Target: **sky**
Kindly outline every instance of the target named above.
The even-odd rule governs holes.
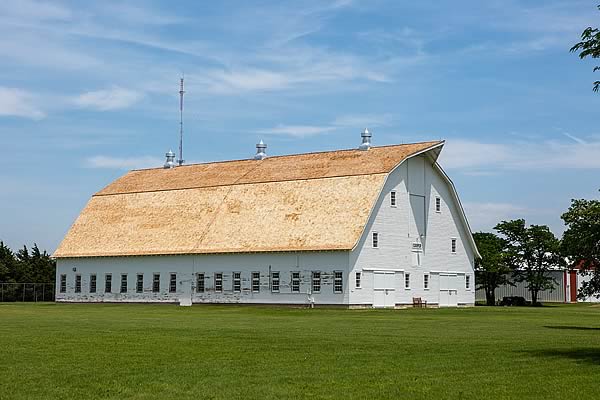
[[[559,236],[564,229],[560,216],[574,198],[598,198],[600,183],[600,131],[596,125],[599,95],[592,91],[594,60],[581,60],[569,50],[587,26],[600,26],[600,14],[594,2],[575,0],[424,1],[378,0],[218,1],[81,2],[20,0],[0,2],[0,198],[0,239],[14,249],[35,243],[52,253],[92,194],[131,169],[163,165],[165,152],[178,147],[179,113],[179,77],[185,75],[184,158],[189,163],[252,157],[259,139],[266,141],[269,155],[275,155],[358,147],[361,131],[368,126],[375,146],[442,139],[446,142],[439,161],[455,183],[473,231],[489,231],[501,220],[524,217],[528,223],[548,225]]]

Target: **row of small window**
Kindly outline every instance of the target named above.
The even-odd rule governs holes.
[[[320,271],[313,271],[311,275],[312,293],[320,293],[322,280]],[[343,275],[342,271],[334,271],[334,293],[343,293]],[[271,292],[280,292],[280,272],[271,272]],[[260,292],[260,272],[251,272],[251,288],[252,292]],[[300,292],[300,272],[291,272],[291,288],[292,292]],[[196,273],[196,292],[201,293],[205,291],[205,273]],[[223,292],[223,273],[214,273],[214,288],[215,292]],[[232,291],[237,292],[241,292],[241,272],[233,272]],[[170,273],[169,292],[173,293],[177,291],[177,277],[176,273]],[[120,294],[128,292],[128,274],[121,274]],[[89,293],[96,293],[97,289],[97,274],[90,274]],[[143,288],[144,274],[136,274],[136,293],[143,293]],[[112,293],[112,274],[105,274],[105,293]],[[153,274],[153,279],[152,292],[160,292],[160,274]],[[60,293],[65,293],[67,284],[67,274],[60,274]],[[81,293],[82,279],[80,273],[75,276],[75,293]]]
[[[410,273],[404,273],[404,289],[411,289],[411,277]],[[361,272],[355,272],[355,288],[361,288],[361,284],[362,274]],[[430,274],[423,274],[423,289],[429,289],[430,283]],[[471,285],[471,280],[469,275],[465,275],[465,289],[470,291]]]
[[[391,191],[390,194],[390,204],[392,207],[396,207],[397,203],[396,197],[396,191]],[[441,212],[441,198],[439,197],[435,197],[435,211],[439,213]]]
[[[311,276],[312,293],[321,293],[322,275],[320,271],[312,271]],[[290,273],[290,282],[291,292],[300,293],[301,279],[300,272],[295,271]],[[276,293],[280,291],[280,287],[281,277],[280,272],[272,271],[270,278],[270,291]],[[343,275],[342,271],[334,271],[334,283],[333,287],[334,293],[343,293]],[[242,272],[233,272],[232,277],[232,292],[241,292]],[[251,272],[251,292],[260,292],[260,272]],[[201,293],[205,291],[205,273],[197,273],[196,278],[196,292]],[[223,292],[223,273],[214,273],[214,288],[215,292]]]
[[[169,292],[174,294],[177,290],[177,273],[171,273],[169,283]],[[121,274],[120,293],[125,293],[129,291],[128,282],[128,274]],[[105,293],[112,293],[112,274],[105,274],[104,289]],[[91,274],[89,284],[89,293],[97,293],[97,274]],[[136,293],[143,293],[144,275],[142,274],[136,274]],[[160,292],[160,274],[153,274],[152,292]],[[80,274],[76,274],[75,277],[74,293],[81,293],[82,283],[82,278]],[[59,289],[60,293],[65,293],[67,284],[67,274],[60,274],[60,285]]]
[[[377,232],[372,232],[372,247],[375,248],[379,248],[379,233]],[[455,238],[451,238],[451,253],[455,254],[457,251],[457,239]]]

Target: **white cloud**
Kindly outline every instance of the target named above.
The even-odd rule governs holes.
[[[81,107],[86,108],[95,109],[101,111],[113,110],[126,108],[131,106],[137,102],[143,97],[142,93],[132,90],[115,86],[109,89],[87,92],[82,94],[75,99],[75,104]]]
[[[37,21],[48,20],[69,20],[72,16],[71,10],[64,6],[59,4],[42,1],[20,0],[18,1],[10,1],[0,2],[0,16],[16,19]]]
[[[344,115],[336,117],[333,122],[333,125],[343,127],[350,127],[358,129],[375,127],[388,126],[392,121],[394,117],[390,114],[355,114],[353,115]]]
[[[322,134],[330,132],[335,130],[338,128],[331,126],[322,126],[300,125],[281,125],[281,124],[273,128],[265,129],[256,132],[269,135],[278,135],[289,136],[293,137],[300,138]]]
[[[491,170],[557,169],[561,168],[570,169],[600,169],[600,141],[587,141],[577,138],[579,141],[562,142],[557,140],[519,141],[508,143],[485,143],[472,140],[461,139],[457,140],[448,140],[440,157],[440,164],[449,169],[459,169],[473,174],[489,172]],[[574,138],[571,134],[569,137]]]
[[[160,158],[151,156],[131,157],[115,157],[99,155],[86,159],[85,164],[87,167],[94,168],[119,169],[135,169],[157,167],[163,166],[164,161]]]
[[[29,92],[19,89],[14,88],[0,87],[0,116],[12,116],[28,118],[37,120],[45,117],[46,115],[35,103],[36,96],[35,96]]]

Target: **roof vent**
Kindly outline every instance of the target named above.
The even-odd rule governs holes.
[[[263,142],[261,139],[260,141],[256,146],[257,151],[254,157],[255,160],[261,160],[266,158],[267,156],[266,152],[265,151],[267,147],[267,145],[263,143]]]
[[[362,142],[360,146],[359,145],[359,150],[369,150],[371,147],[371,139],[372,135],[368,130],[366,127],[362,133],[361,132]]]
[[[170,150],[165,154],[166,158],[166,161],[164,165],[164,168],[167,169],[174,168],[175,166],[175,160],[174,162],[175,157],[175,153],[174,153]]]

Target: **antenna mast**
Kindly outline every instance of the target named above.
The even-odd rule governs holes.
[[[180,98],[180,130],[179,153],[179,158],[177,162],[180,167],[184,162],[183,155],[183,100],[185,91],[184,90],[184,79],[182,76],[180,79],[180,92],[179,90]]]

